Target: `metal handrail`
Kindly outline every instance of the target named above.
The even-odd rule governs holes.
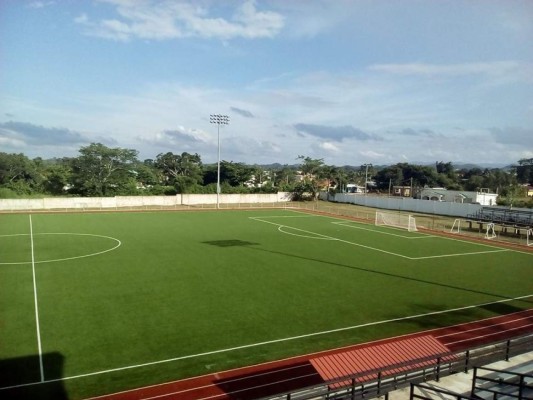
[[[457,352],[452,352],[435,356],[414,359],[407,362],[392,364],[384,368],[372,369],[366,371],[329,380],[323,383],[281,393],[271,396],[263,397],[257,400],[285,399],[290,400],[325,399],[331,400],[336,399],[370,399],[374,397],[385,396],[391,391],[408,386],[412,383],[420,383],[429,380],[439,381],[440,378],[460,372],[466,372],[470,369],[483,366],[501,360],[509,360],[510,357],[528,352],[533,351],[533,333],[511,339],[471,348]],[[378,378],[363,382],[359,379],[374,375]],[[432,364],[421,368],[420,363],[430,363]],[[403,372],[392,372],[400,368],[404,368]],[[339,385],[343,387],[334,388]]]

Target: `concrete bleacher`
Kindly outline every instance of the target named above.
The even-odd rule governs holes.
[[[484,207],[473,214],[469,214],[467,217],[467,221],[471,221],[479,223],[493,223],[505,226],[511,226],[513,227],[529,229],[533,227],[533,211],[496,207]]]
[[[472,391],[471,396],[487,400],[498,399],[502,400],[529,399],[533,399],[533,363],[524,363],[501,370],[484,367],[475,368],[474,374]]]
[[[495,399],[504,400],[533,399],[533,351],[512,357],[507,361],[499,361],[486,366],[455,374],[443,378],[438,382],[427,382],[416,387],[413,394],[412,388],[403,388],[389,393],[388,400],[429,399],[475,399],[480,400],[484,399],[491,400]],[[520,387],[517,383],[517,377],[519,382],[523,378],[522,392],[519,393]]]

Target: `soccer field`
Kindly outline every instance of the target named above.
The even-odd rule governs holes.
[[[49,214],[0,214],[0,397],[31,393],[36,399],[41,393],[63,392],[64,398],[77,399],[297,355],[477,319],[531,307],[533,296],[533,254],[502,248],[489,241],[478,243],[356,222],[344,219],[287,210]]]

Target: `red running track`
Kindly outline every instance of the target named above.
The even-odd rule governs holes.
[[[387,339],[273,362],[221,372],[183,380],[136,389],[93,398],[95,400],[224,400],[232,399],[249,400],[259,397],[273,395],[324,382],[310,363],[310,358],[349,351],[407,338],[430,334],[452,351],[457,352],[473,347],[504,340],[521,335],[533,333],[533,309],[468,323],[411,334],[400,337]]]

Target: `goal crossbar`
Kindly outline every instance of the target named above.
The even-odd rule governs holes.
[[[412,215],[406,214],[377,211],[375,218],[375,226],[389,226],[403,229],[407,229],[409,231],[417,231],[416,223],[415,219]]]

